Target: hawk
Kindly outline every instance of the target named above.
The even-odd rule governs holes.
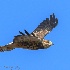
[[[32,33],[28,33],[28,31],[27,30],[23,30],[25,31],[25,35],[23,32],[19,31],[20,35],[14,36],[13,42],[10,43],[4,46],[0,46],[0,52],[9,51],[10,51],[16,48],[21,48],[33,50],[44,49],[48,48],[54,44],[50,41],[49,40],[45,40],[44,38],[45,36],[52,31],[52,29],[56,27],[58,23],[58,19],[56,18],[55,17],[54,12],[51,16],[50,14],[50,18],[46,18],[43,22],[39,23],[41,24],[39,25],[38,26]]]

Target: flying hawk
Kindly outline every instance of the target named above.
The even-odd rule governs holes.
[[[9,51],[10,51],[16,48],[21,48],[33,50],[44,49],[49,47],[54,44],[50,41],[49,40],[45,40],[44,37],[45,36],[52,31],[52,29],[56,27],[58,23],[58,19],[56,18],[55,17],[54,12],[51,16],[50,14],[50,19],[48,18],[47,17],[45,21],[44,19],[44,21],[39,24],[41,25],[38,25],[38,26],[33,32],[29,34],[27,30],[24,30],[26,34],[23,33],[19,31],[20,35],[14,36],[13,42],[10,43],[4,46],[0,46],[0,52]]]

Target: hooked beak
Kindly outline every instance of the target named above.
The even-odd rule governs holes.
[[[54,45],[53,43],[52,45]]]

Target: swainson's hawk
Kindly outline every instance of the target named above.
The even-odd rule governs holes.
[[[58,23],[58,19],[56,18],[55,17],[54,12],[51,16],[50,14],[50,19],[48,18],[47,17],[45,21],[44,19],[44,21],[39,24],[41,25],[37,25],[39,26],[31,33],[29,33],[25,30],[24,30],[26,34],[23,33],[19,31],[20,35],[14,36],[13,42],[10,43],[4,46],[0,46],[0,52],[14,50],[12,49],[19,48],[23,48],[33,50],[44,49],[49,47],[54,44],[50,41],[49,40],[45,40],[44,37],[45,36],[52,31],[52,29],[56,27]]]

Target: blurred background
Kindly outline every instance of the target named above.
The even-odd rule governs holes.
[[[48,19],[53,12],[58,19],[58,23],[59,22],[57,27],[54,29],[53,30],[51,33],[46,36],[45,35],[45,39],[51,40],[54,44],[54,45],[47,49],[41,50],[31,50],[21,49],[23,48],[19,49],[17,48],[11,51],[1,52],[0,53],[0,70],[70,70],[70,1],[68,0],[60,0],[62,1],[58,0],[0,0],[0,46],[6,45],[7,44],[13,41],[14,36],[19,35],[19,31],[25,32],[24,31],[25,28],[30,34],[43,20],[45,20],[47,17]]]

